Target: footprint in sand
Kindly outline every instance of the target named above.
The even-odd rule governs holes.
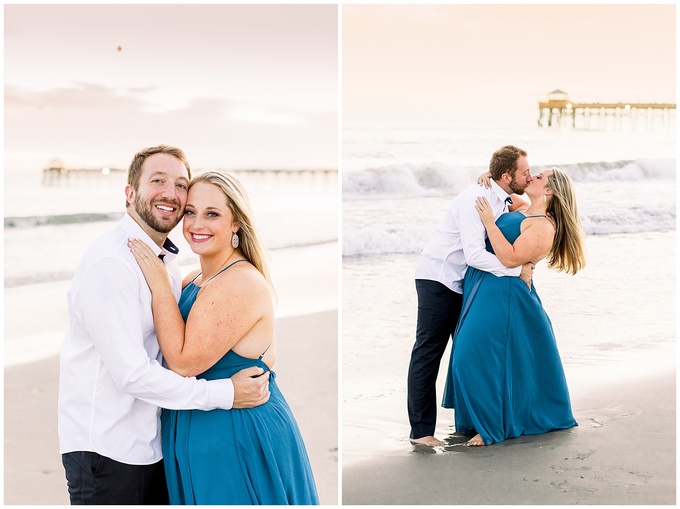
[[[564,493],[572,493],[576,492],[585,493],[593,493],[597,490],[584,486],[580,486],[576,484],[572,483],[565,479],[563,479],[558,481],[554,481],[550,483],[551,486],[560,490]]]
[[[581,422],[585,423],[589,423],[592,428],[600,428],[607,424],[615,423],[616,422],[634,419],[641,415],[642,411],[638,409],[624,409],[624,407],[620,405],[606,407],[602,410],[608,415],[604,418],[591,418],[581,419]]]
[[[621,405],[613,405],[603,408],[609,415],[608,421],[613,422],[624,420],[628,420],[633,419],[641,415],[642,411],[639,409],[634,409],[626,408]]]
[[[592,455],[596,452],[597,452],[597,449],[593,449],[585,453],[579,453],[575,455],[572,459],[575,459],[584,460]]]

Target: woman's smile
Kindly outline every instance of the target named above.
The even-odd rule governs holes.
[[[190,233],[192,241],[198,243],[204,242],[208,240],[212,237],[212,235],[204,234]]]

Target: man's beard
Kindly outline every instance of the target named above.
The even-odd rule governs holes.
[[[522,185],[517,182],[513,178],[510,183],[509,186],[513,193],[519,195],[525,194],[524,193],[527,186],[527,185],[522,186]]]
[[[170,233],[180,221],[181,216],[178,216],[177,220],[171,223],[163,222],[160,221],[154,216],[152,211],[153,203],[135,201],[135,209],[137,213],[144,222],[154,230],[160,233]],[[172,201],[164,201],[165,204],[174,206],[178,211],[180,208],[180,204]]]

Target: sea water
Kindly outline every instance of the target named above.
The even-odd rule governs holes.
[[[355,125],[343,129],[342,240],[343,465],[382,454],[399,454],[409,450],[406,405],[406,377],[415,332],[417,303],[413,276],[419,255],[455,196],[487,169],[492,152],[509,143],[527,150],[533,174],[555,165],[570,174],[575,183],[581,218],[587,235],[588,266],[574,277],[548,270],[543,262],[536,267],[534,283],[554,326],[575,409],[578,409],[578,395],[625,377],[642,377],[675,369],[676,159],[675,128],[590,130],[552,127],[482,125],[395,126]],[[454,431],[452,411],[440,409],[436,434],[442,439]],[[444,375],[451,352],[446,349],[438,381],[438,399],[442,394]]]
[[[54,183],[43,182],[42,169],[20,170],[6,167],[4,177],[4,202],[5,366],[30,361],[58,353],[66,325],[66,292],[73,273],[83,253],[95,238],[116,225],[124,213],[126,172],[113,172],[83,176],[72,176]],[[332,171],[235,172],[248,192],[258,229],[272,260],[272,276],[280,298],[276,316],[302,315],[337,308],[338,280],[337,260],[338,244],[338,173]],[[169,236],[181,250],[177,260],[184,274],[197,267],[198,257],[191,251],[178,226]]]

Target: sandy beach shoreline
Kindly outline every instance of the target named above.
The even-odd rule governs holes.
[[[308,450],[322,504],[335,505],[338,499],[338,431],[337,311],[327,311],[309,315],[277,319],[277,330],[279,358],[275,367],[278,382],[296,417]],[[57,421],[58,374],[59,368],[58,355],[37,361],[6,368],[4,383],[5,421],[4,504],[68,504],[68,493],[58,448]],[[306,352],[313,352],[312,363]]]
[[[676,504],[676,411],[676,379],[672,370],[644,379],[630,379],[602,390],[595,389],[574,400],[574,414],[580,426],[568,430],[510,440],[488,447],[475,449],[463,447],[465,436],[449,434],[444,448],[416,448],[403,441],[403,453],[381,455],[343,467],[343,504],[419,505],[452,504],[624,504],[629,505]]]
[[[354,257],[343,262],[343,315],[353,315],[355,323],[343,321],[343,461],[342,486],[343,504],[676,504],[676,364],[675,231],[588,237],[588,267],[574,278],[538,265],[535,276],[537,290],[554,327],[578,427],[567,431],[511,440],[487,448],[471,450],[462,446],[466,438],[454,434],[453,411],[439,408],[435,435],[449,442],[439,450],[414,450],[408,440],[409,427],[406,406],[406,378],[415,325],[417,307],[412,272],[418,256],[410,254],[389,254],[378,259]],[[440,402],[450,355],[450,344],[443,357],[437,382],[437,394]],[[376,303],[365,313],[359,303],[367,301]],[[373,311],[382,304],[383,314]]]

